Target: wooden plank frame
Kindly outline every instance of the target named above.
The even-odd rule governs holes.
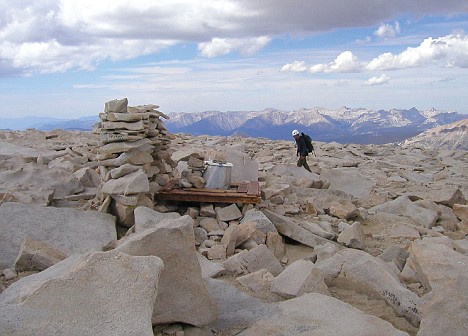
[[[234,203],[257,204],[261,202],[259,185],[258,181],[253,181],[249,182],[232,184],[233,188],[225,190],[221,189],[190,188],[182,189],[162,190],[155,196],[159,199],[166,200],[188,202],[213,203]]]

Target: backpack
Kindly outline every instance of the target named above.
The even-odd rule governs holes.
[[[305,141],[308,152],[310,153],[314,151],[314,146],[313,148],[312,140],[310,136],[302,132],[301,135]]]

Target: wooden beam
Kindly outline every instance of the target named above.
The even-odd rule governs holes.
[[[248,189],[249,184],[247,183],[242,183],[238,185],[237,192],[241,193],[245,193],[249,190]]]
[[[250,195],[258,195],[259,193],[259,185],[258,181],[251,181],[248,186],[247,194]]]
[[[257,204],[261,202],[260,196],[248,196],[245,194],[213,194],[205,193],[207,194],[199,193],[188,193],[180,192],[176,193],[172,192],[161,192],[157,194],[157,198],[164,200],[183,201],[190,202],[213,203],[236,203]]]
[[[243,192],[237,192],[236,190],[208,189],[201,188],[201,189],[194,188],[166,190],[162,190],[157,194],[157,198],[164,200],[211,203],[236,203],[257,204],[261,202],[261,200],[257,182],[252,185],[249,190],[250,184],[246,184],[247,189]],[[255,189],[257,193],[254,193]]]

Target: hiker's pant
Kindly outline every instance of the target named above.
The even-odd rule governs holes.
[[[300,156],[297,162],[297,166],[300,167],[304,166],[303,167],[310,172],[311,172],[311,170],[307,162],[306,156]]]

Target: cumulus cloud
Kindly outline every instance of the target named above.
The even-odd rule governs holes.
[[[346,51],[337,56],[334,61],[326,64],[319,64],[308,66],[305,62],[301,61],[296,61],[292,63],[288,63],[281,68],[281,72],[300,72],[321,73],[335,73],[354,72],[358,72],[362,70],[363,65],[359,62],[358,58],[349,51]]]
[[[443,2],[432,0],[390,1],[383,7],[370,0],[349,1],[333,0],[322,2],[303,0],[257,0],[221,0],[211,1],[175,0],[171,1],[85,0],[2,0],[0,4],[0,72],[9,73],[13,69],[29,72],[45,72],[66,71],[73,68],[89,69],[105,59],[124,59],[155,53],[168,46],[190,43],[197,44],[201,54],[207,57],[213,57],[235,51],[247,55],[254,53],[266,45],[274,37],[289,34],[307,34],[342,28],[367,26],[386,21],[401,13],[429,14],[433,13],[437,15],[468,12],[468,1],[448,0]],[[326,71],[355,71],[353,61],[341,63],[338,58],[334,64],[323,65]],[[392,32],[397,33],[398,26],[382,27],[381,36],[390,36]]]
[[[314,65],[310,67],[309,72],[314,73],[322,72],[326,73],[349,72],[358,72],[362,69],[362,65],[359,61],[358,58],[349,51],[345,51],[339,55],[334,61],[328,64],[320,64]]]
[[[239,51],[243,55],[250,55],[255,53],[266,45],[271,41],[271,38],[264,36],[255,38],[237,39],[230,39],[214,38],[209,42],[199,43],[198,48],[202,55],[208,57],[215,57],[228,54],[234,51]]]
[[[373,86],[386,84],[390,81],[391,77],[390,77],[385,74],[380,75],[382,76],[376,77],[372,77],[362,84],[368,86]]]
[[[389,70],[425,66],[429,64],[437,64],[446,67],[451,67],[468,68],[468,35],[462,33],[458,33],[434,39],[430,38],[425,39],[418,47],[412,48],[408,48],[402,53],[395,55],[391,53],[384,53],[375,58],[367,64],[366,69],[371,70]]]
[[[400,54],[384,53],[380,55],[368,62],[362,62],[350,51],[346,51],[340,54],[333,62],[326,64],[318,64],[310,66],[300,61],[296,61],[292,64],[289,63],[282,67],[281,71],[289,71],[319,73],[337,73],[373,71],[383,71],[436,65],[443,67],[468,68],[468,35],[464,33],[457,33],[434,39],[432,38],[425,39],[418,47],[412,48],[408,48]]]
[[[288,63],[283,66],[280,71],[283,72],[304,72],[308,70],[308,67],[304,61],[295,61],[292,63]]]

